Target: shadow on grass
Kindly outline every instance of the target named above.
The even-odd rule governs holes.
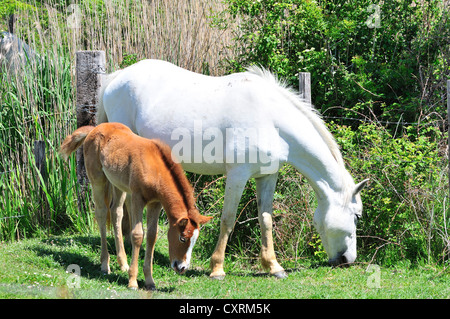
[[[125,286],[128,284],[128,273],[120,271],[115,259],[110,260],[110,265],[112,272],[109,274],[104,274],[101,270],[100,256],[101,244],[99,236],[73,236],[69,238],[51,238],[42,240],[42,245],[36,245],[30,248],[38,256],[50,257],[64,268],[71,264],[75,264],[81,267],[81,277],[100,280]],[[155,249],[153,259],[153,264],[163,265],[169,268],[170,266],[169,258]],[[111,256],[116,256],[114,237],[108,237],[108,251]],[[176,287],[166,287],[156,290],[159,292],[172,293]],[[125,241],[125,252],[130,259],[132,249],[130,244]],[[141,262],[145,258],[145,243],[141,248],[139,256]],[[146,283],[142,280],[138,280],[139,287],[144,287]],[[142,265],[140,262],[139,267],[139,272],[142,272]],[[97,254],[94,260],[92,256],[93,252]],[[72,249],[66,249],[69,247],[79,247]],[[83,253],[83,249],[88,251],[88,253]]]
[[[273,276],[267,271],[256,270],[248,268],[248,270],[236,268],[237,269],[229,269],[224,272],[226,272],[226,276],[244,277],[263,278],[269,278]],[[326,269],[333,270],[326,261],[323,262],[319,261],[315,261],[308,264],[302,265],[298,265],[294,267],[288,267],[284,269],[287,275],[301,272],[305,270],[324,268]],[[209,269],[194,269],[186,271],[185,277],[200,277],[205,276],[209,277],[210,273]]]
[[[113,236],[109,236],[107,240],[108,244],[108,250],[111,256],[110,265],[112,272],[106,275],[101,271],[100,256],[101,245],[99,236],[86,236],[81,235],[65,238],[58,237],[41,240],[42,245],[35,245],[29,248],[39,256],[51,257],[56,262],[64,269],[71,264],[75,264],[81,267],[81,276],[87,279],[94,279],[116,284],[123,286],[127,286],[128,282],[128,274],[120,271],[115,258],[115,242]],[[233,269],[228,269],[227,275],[239,277],[268,278],[272,276],[267,272],[239,268]],[[326,262],[314,261],[309,264],[301,265],[292,265],[285,270],[288,275],[292,273],[300,272],[306,269],[313,269],[325,267],[330,268]],[[168,256],[155,249],[153,264],[165,268],[170,269],[170,262]],[[209,277],[210,273],[209,269],[196,268],[188,270],[184,275],[186,278]],[[170,285],[165,287],[157,288],[157,292],[170,293],[176,291],[176,286]],[[142,264],[145,254],[145,244],[141,247],[140,256],[139,272],[142,276]],[[125,249],[129,259],[131,256],[131,245],[125,241]],[[145,283],[142,279],[137,282],[142,289],[145,285]],[[157,276],[154,280],[158,281]]]

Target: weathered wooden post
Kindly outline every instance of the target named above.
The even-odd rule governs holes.
[[[38,141],[34,141],[33,146],[34,146],[33,150],[33,154],[35,159],[35,163],[37,168],[44,180],[45,182],[47,173],[45,165],[45,142],[41,140],[36,140]]]
[[[9,18],[8,25],[9,33],[14,34],[14,25],[17,19],[17,16],[16,18],[14,13],[12,14],[11,14]]]
[[[37,175],[37,185],[36,190],[39,195],[40,201],[40,213],[38,217],[38,221],[47,223],[47,226],[50,226],[51,222],[51,214],[49,211],[49,207],[46,195],[42,187],[46,187],[48,179],[46,166],[45,149],[46,149],[45,142],[41,140],[38,140],[33,142],[33,152],[35,164],[38,171],[42,178],[42,179]]]
[[[77,127],[89,125],[96,126],[96,113],[102,79],[101,74],[105,73],[106,56],[104,51],[78,51],[76,54],[76,99],[77,121]],[[78,195],[78,206],[81,212],[87,212],[85,205],[86,201],[86,193],[88,185],[88,179],[85,170],[83,152],[81,147],[76,153],[77,165],[77,179],[80,186],[80,191]]]
[[[299,96],[303,99],[308,103],[312,103],[311,96],[311,74],[308,72],[300,72],[299,75]]]

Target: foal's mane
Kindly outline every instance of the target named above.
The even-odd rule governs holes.
[[[194,194],[193,188],[186,177],[182,168],[180,164],[175,163],[172,158],[171,150],[169,146],[159,140],[156,139],[152,141],[159,151],[166,167],[169,171],[176,186],[178,191],[182,197],[187,210],[190,216],[191,210],[195,210],[197,212],[195,205]]]

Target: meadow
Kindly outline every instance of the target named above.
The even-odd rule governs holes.
[[[448,273],[443,268],[425,264],[409,267],[400,264],[394,267],[376,267],[367,263],[360,263],[348,268],[330,268],[325,263],[306,259],[293,263],[284,263],[289,278],[281,280],[269,276],[257,265],[250,266],[246,259],[235,256],[226,258],[225,269],[227,274],[224,280],[210,280],[209,275],[209,266],[207,260],[199,258],[201,246],[197,245],[194,252],[191,270],[180,276],[169,267],[166,228],[161,222],[154,264],[154,275],[157,291],[131,291],[127,289],[128,275],[120,271],[113,254],[111,257],[112,274],[107,275],[101,274],[99,261],[100,241],[97,234],[71,235],[29,239],[14,243],[0,243],[0,298],[36,298],[40,299],[57,298],[83,299],[87,298],[102,299],[167,299],[224,299],[297,299],[301,298],[322,299],[389,298],[420,299],[449,298],[450,288],[448,284]],[[142,255],[138,279],[141,289],[144,284]],[[74,264],[80,266],[79,277],[75,277],[68,266]],[[110,252],[114,251],[114,240],[109,240]],[[131,247],[127,246],[127,253],[131,253]]]
[[[37,61],[25,60],[24,70],[12,72],[2,65],[0,79],[0,297],[5,298],[188,298],[448,298],[450,254],[448,180],[448,132],[445,119],[446,96],[443,84],[448,77],[448,12],[435,1],[411,7],[403,0],[402,23],[397,22],[391,5],[383,6],[385,29],[368,29],[365,23],[369,15],[362,0],[353,10],[348,4],[278,1],[253,2],[245,0],[227,1],[100,1],[0,1],[0,29],[6,31],[8,18],[12,12],[17,19],[14,33],[40,55]],[[220,75],[242,70],[247,65],[258,63],[272,70],[295,88],[298,70],[312,73],[313,100],[341,148],[346,165],[355,180],[371,179],[362,196],[364,212],[358,227],[358,264],[349,268],[329,268],[321,241],[312,224],[316,201],[313,191],[302,175],[286,164],[281,170],[274,200],[274,242],[278,260],[289,272],[289,279],[278,281],[267,276],[259,266],[260,233],[256,213],[256,194],[254,180],[247,184],[237,214],[238,218],[227,249],[226,270],[228,274],[224,281],[211,281],[208,277],[209,259],[217,241],[226,177],[187,174],[194,187],[200,212],[216,217],[203,228],[195,249],[193,269],[184,276],[179,276],[169,269],[164,215],[160,218],[161,235],[156,248],[155,277],[159,290],[155,293],[126,291],[127,276],[114,269],[112,275],[102,276],[99,265],[99,238],[91,200],[80,204],[90,208],[88,214],[80,211],[77,196],[79,189],[74,155],[67,164],[56,154],[62,139],[76,128],[75,91],[75,51],[105,49],[108,73],[146,58],[164,59],[193,71],[213,75]],[[66,268],[72,263],[81,266],[80,288],[68,288]],[[370,265],[380,267],[380,288],[369,287],[374,274]],[[45,145],[44,166],[38,166],[36,148],[39,143]],[[109,249],[114,252],[112,236]]]

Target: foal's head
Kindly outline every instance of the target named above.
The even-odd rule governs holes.
[[[197,212],[195,212],[187,217],[179,218],[175,223],[171,223],[168,233],[169,251],[171,266],[177,273],[182,274],[189,268],[192,251],[199,234],[199,226],[209,221],[213,217],[209,217],[201,215]]]

